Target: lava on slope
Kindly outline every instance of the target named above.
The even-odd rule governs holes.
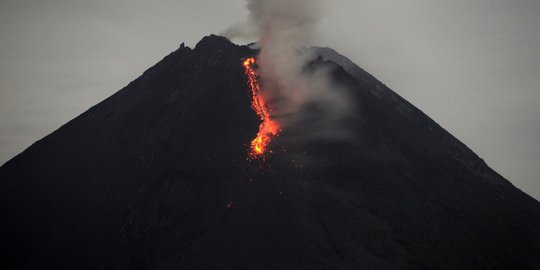
[[[243,65],[248,79],[249,88],[251,89],[252,97],[251,107],[257,114],[262,121],[259,128],[256,138],[251,141],[250,154],[249,154],[251,158],[262,157],[267,151],[267,149],[272,137],[277,136],[280,131],[279,124],[270,117],[271,110],[265,98],[261,93],[260,83],[255,69],[256,61],[255,57],[250,57],[243,61]]]

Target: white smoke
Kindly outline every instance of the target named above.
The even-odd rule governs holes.
[[[229,28],[222,34],[230,39],[256,39],[261,49],[257,59],[263,94],[270,98],[273,117],[278,121],[283,129],[293,126],[297,126],[299,122],[311,117],[309,108],[316,108],[318,113],[313,125],[301,135],[305,138],[312,137],[344,135],[347,129],[338,126],[339,120],[351,113],[353,107],[349,98],[344,91],[331,82],[328,77],[329,70],[318,69],[313,72],[305,72],[306,63],[316,58],[308,50],[302,49],[305,44],[314,42],[315,31],[323,10],[322,1],[318,0],[247,0],[246,7],[250,13],[247,21]]]

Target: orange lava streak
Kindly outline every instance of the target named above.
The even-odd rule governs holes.
[[[279,130],[279,126],[270,116],[270,111],[264,96],[260,92],[260,85],[257,76],[257,74],[252,65],[256,62],[255,58],[251,57],[242,62],[245,69],[245,73],[248,77],[248,81],[252,94],[251,108],[257,113],[262,122],[259,126],[259,130],[256,138],[252,140],[251,147],[250,156],[255,157],[262,156],[266,151],[272,137],[278,135]]]

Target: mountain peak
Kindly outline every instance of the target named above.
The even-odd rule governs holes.
[[[222,36],[211,34],[211,35],[203,37],[197,44],[195,47],[196,50],[216,50],[214,49],[224,50],[232,47],[237,45],[234,44],[226,38]]]

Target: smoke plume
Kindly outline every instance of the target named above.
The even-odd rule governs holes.
[[[343,137],[347,132],[346,128],[339,125],[340,120],[348,116],[352,111],[352,105],[344,90],[332,83],[328,75],[330,71],[320,68],[307,72],[305,65],[316,58],[310,50],[305,49],[306,43],[314,42],[315,31],[323,10],[321,0],[247,0],[246,7],[250,13],[247,21],[229,28],[222,34],[230,39],[256,40],[261,49],[260,54],[256,57],[260,68],[256,71],[260,76],[262,87],[261,91],[270,101],[272,109],[272,117],[276,119],[284,130],[294,127],[298,132],[298,127],[309,120],[310,125],[305,125],[301,135],[303,139],[314,139],[322,136]]]

